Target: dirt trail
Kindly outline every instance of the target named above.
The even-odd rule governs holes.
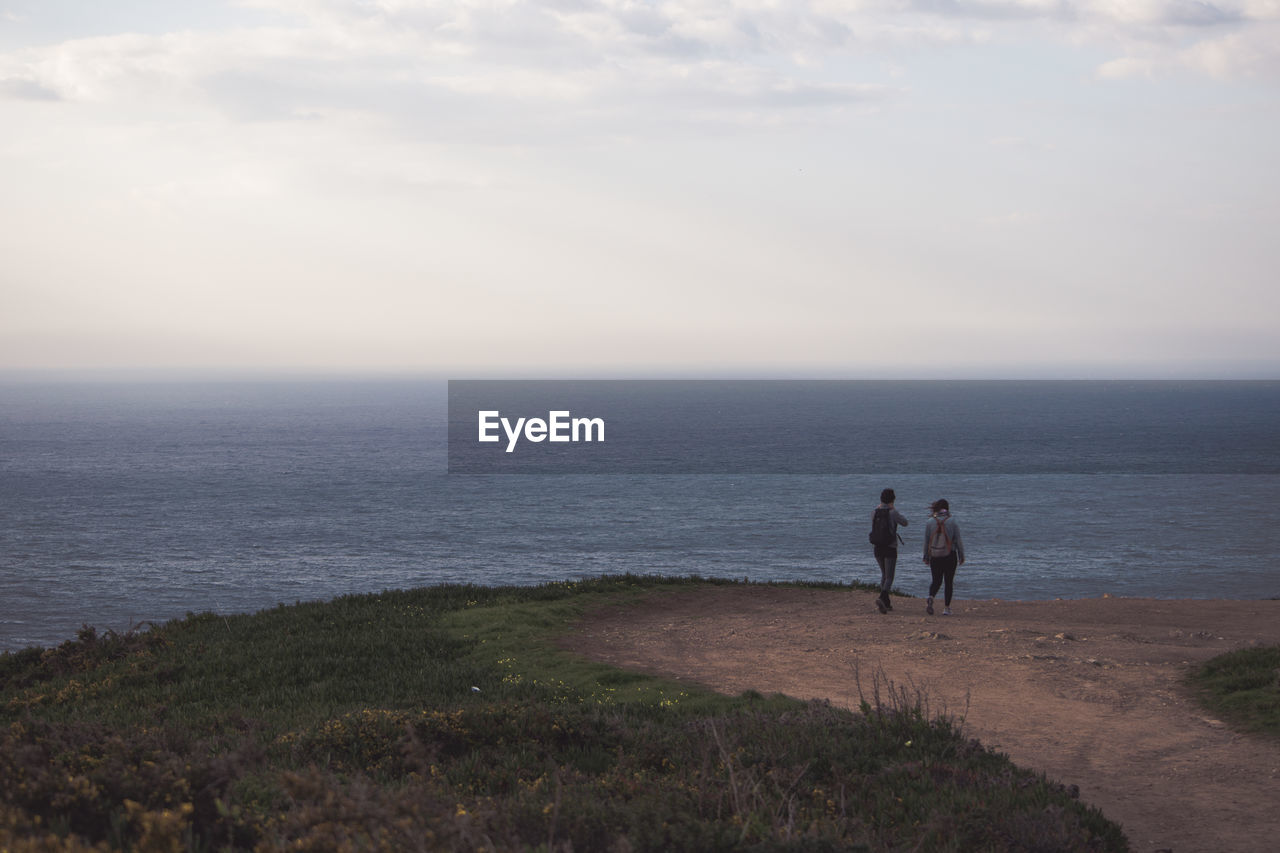
[[[1009,755],[1017,763],[1079,788],[1082,797],[1122,825],[1134,851],[1247,853],[1280,850],[1280,743],[1237,734],[1202,710],[1182,686],[1182,676],[1194,664],[1238,647],[1280,644],[1280,601],[1179,601],[1111,598],[1044,602],[956,601],[952,617],[926,616],[922,599],[895,599],[895,612],[879,615],[869,593],[743,586],[657,594],[639,605],[606,608],[589,616],[563,644],[586,656],[624,667],[690,680],[733,695],[749,689],[858,707],[855,667],[866,686],[878,668],[896,683],[924,688],[933,708],[964,716],[964,732]]]

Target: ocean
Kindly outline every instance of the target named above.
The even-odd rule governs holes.
[[[1256,599],[1280,597],[1280,520],[1280,382],[859,382],[803,385],[809,405],[817,398],[822,417],[787,428],[786,447],[866,447],[865,466],[845,453],[831,471],[721,468],[704,473],[671,426],[663,440],[669,459],[684,460],[663,472],[467,473],[450,464],[448,386],[437,380],[101,382],[0,381],[0,651],[58,644],[84,625],[119,631],[196,612],[246,613],[283,603],[444,583],[527,584],[630,572],[746,579],[840,582],[879,580],[866,535],[881,488],[892,486],[909,521],[897,577],[899,590],[923,596],[929,575],[917,555],[929,501],[945,496],[962,528],[969,560],[957,577],[957,597],[1008,600],[1117,596]],[[770,438],[770,460],[789,459]],[[731,396],[741,389],[730,383],[714,390]],[[864,595],[849,606],[870,607]]]

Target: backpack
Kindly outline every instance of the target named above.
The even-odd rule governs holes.
[[[872,526],[869,536],[870,543],[876,546],[895,546],[897,537],[891,514],[891,510],[885,507],[879,507],[874,511]]]
[[[937,518],[937,525],[929,543],[929,556],[935,558],[947,557],[952,551],[953,547],[945,526],[946,518]]]

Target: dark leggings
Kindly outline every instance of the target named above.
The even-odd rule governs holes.
[[[933,598],[945,582],[945,605],[949,607],[952,599],[954,583],[958,560],[956,552],[952,553],[944,557],[930,557],[930,564],[932,579],[929,590],[929,597]]]

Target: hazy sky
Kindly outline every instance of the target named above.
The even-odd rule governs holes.
[[[424,371],[442,375],[953,376],[1280,376],[1280,0],[549,0],[242,0],[0,0],[0,368],[175,368]]]

